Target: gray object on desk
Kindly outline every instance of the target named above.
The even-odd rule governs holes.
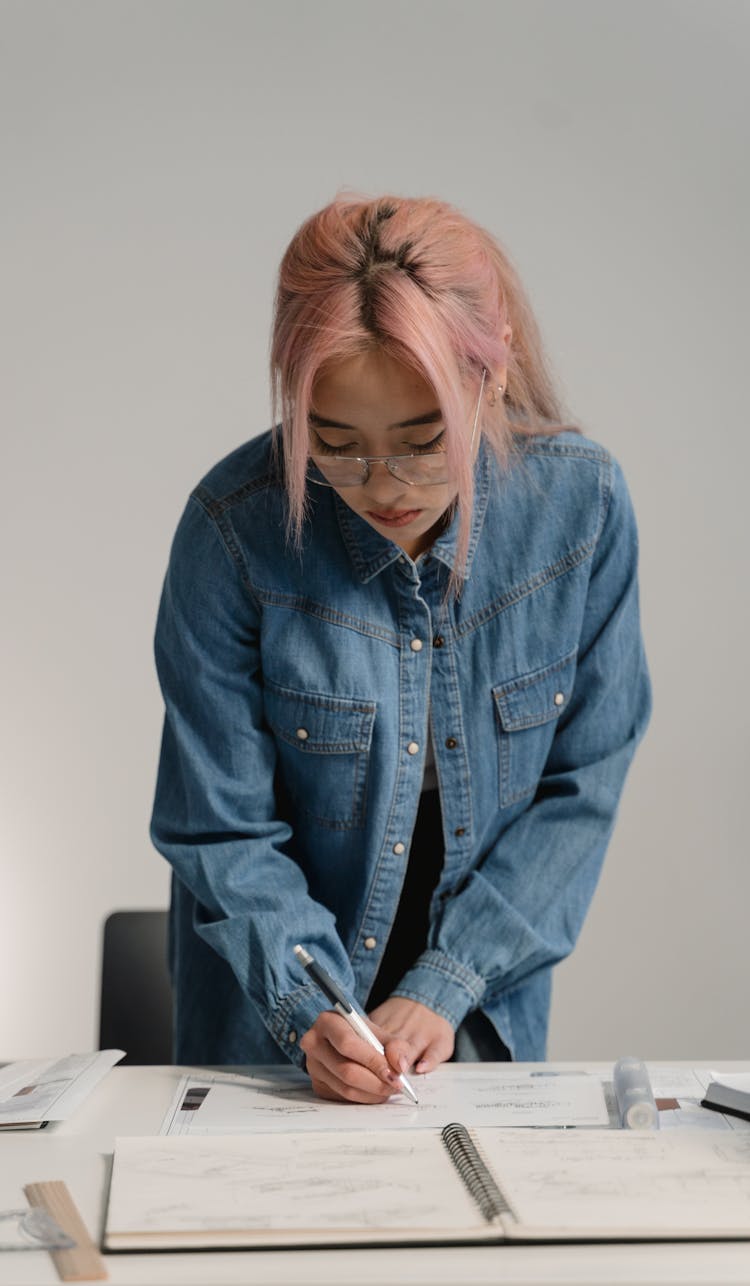
[[[659,1128],[658,1112],[647,1069],[643,1062],[632,1057],[623,1057],[614,1064],[613,1082],[620,1120],[621,1128],[651,1130]]]

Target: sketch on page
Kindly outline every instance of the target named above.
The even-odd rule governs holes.
[[[129,1137],[117,1139],[108,1217],[108,1235],[163,1230],[195,1232],[241,1228],[266,1230],[298,1227],[302,1208],[306,1228],[355,1229],[413,1227],[470,1227],[477,1222],[476,1207],[460,1183],[450,1183],[450,1164],[439,1136],[421,1133],[418,1151],[408,1133],[380,1137],[368,1148],[366,1135],[259,1135],[250,1150],[242,1137],[184,1138],[177,1147],[167,1139]],[[442,1170],[449,1182],[435,1182]]]
[[[524,1136],[512,1131],[487,1131],[481,1133],[481,1147],[487,1163],[501,1176],[512,1195],[514,1209],[521,1224],[572,1229],[593,1226],[618,1228],[630,1223],[649,1230],[665,1227],[746,1225],[750,1206],[750,1137],[685,1132],[672,1133],[623,1131],[539,1132]]]
[[[469,1125],[556,1127],[608,1126],[609,1118],[601,1082],[595,1077],[582,1074],[542,1077],[524,1072],[443,1064],[429,1075],[412,1077],[420,1101],[417,1107],[398,1094],[382,1105],[358,1105],[323,1101],[313,1094],[308,1077],[296,1068],[276,1067],[256,1070],[251,1076],[192,1072],[181,1079],[159,1133],[209,1135],[275,1131],[439,1128],[455,1118]]]

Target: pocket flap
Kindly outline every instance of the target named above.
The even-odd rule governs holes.
[[[575,679],[577,646],[566,656],[548,666],[528,672],[513,679],[494,686],[492,690],[501,724],[507,732],[538,726],[558,717],[567,708]]]
[[[304,752],[338,754],[368,752],[371,742],[376,703],[317,694],[303,693],[273,685],[266,679],[264,691],[264,704],[267,721],[277,736]]]

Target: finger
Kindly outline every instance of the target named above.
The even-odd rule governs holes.
[[[414,1063],[417,1056],[418,1050],[412,1042],[401,1037],[386,1038],[385,1045],[386,1057],[390,1066],[399,1073],[407,1073]]]
[[[400,1033],[396,1035],[391,1028],[381,1026],[370,1019],[370,1024],[378,1038],[384,1046],[385,1054],[390,1066],[399,1072],[405,1072],[412,1067],[420,1051],[420,1043],[417,1037]]]
[[[454,1041],[452,1037],[442,1035],[430,1042],[422,1052],[421,1056],[415,1067],[415,1071],[420,1074],[433,1070],[436,1066],[450,1058],[454,1047]]]
[[[310,1074],[315,1092],[324,1098],[358,1103],[375,1104],[385,1102],[393,1093],[393,1088],[384,1086],[382,1082],[375,1078],[373,1082],[376,1088],[372,1091],[358,1083],[355,1065],[344,1065],[354,1068],[354,1079],[350,1080],[338,1075],[328,1064],[311,1060]]]
[[[334,1052],[347,1062],[355,1063],[366,1069],[390,1087],[397,1086],[398,1078],[386,1057],[368,1043],[366,1039],[353,1030],[339,1015],[332,1014],[332,1021],[324,1026],[326,1038]]]
[[[399,1078],[382,1056],[342,1022],[343,1034],[336,1025],[327,1029],[339,1043],[339,1049],[332,1041],[315,1034],[313,1043],[313,1030],[305,1035],[311,1037],[308,1059],[325,1066],[337,1081],[352,1086],[356,1089],[386,1099],[399,1088]]]

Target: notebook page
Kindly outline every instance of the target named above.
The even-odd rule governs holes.
[[[508,1130],[481,1129],[470,1131],[514,1211],[519,1225],[540,1230],[558,1229],[571,1233],[606,1229],[657,1233],[737,1230],[738,1235],[750,1234],[750,1134],[614,1131],[517,1132]]]
[[[117,1139],[107,1220],[106,1246],[121,1249],[160,1234],[177,1234],[187,1246],[193,1234],[269,1231],[420,1230],[444,1233],[447,1229],[466,1230],[485,1224],[453,1168],[440,1136],[429,1131],[341,1134],[326,1132],[314,1134],[199,1137],[183,1136],[125,1137]]]

